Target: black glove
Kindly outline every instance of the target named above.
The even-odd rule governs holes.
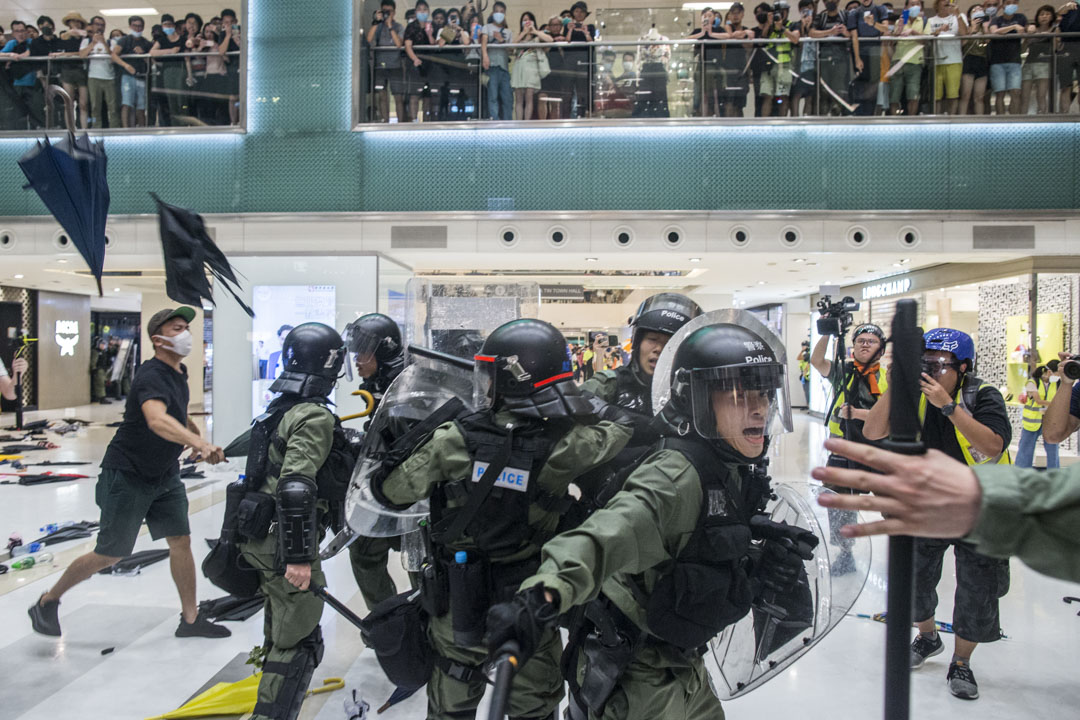
[[[523,665],[534,654],[545,630],[555,625],[558,617],[558,610],[555,604],[547,602],[543,585],[538,585],[519,592],[511,601],[493,605],[488,612],[484,642],[493,657],[506,642],[512,640],[517,642],[520,650],[519,659]]]
[[[786,595],[793,589],[800,579],[800,572],[803,568],[804,558],[789,539],[782,540],[766,540],[761,547],[761,554],[756,561],[750,578],[754,597],[759,597],[765,592],[771,592],[778,596]]]
[[[632,428],[633,434],[628,443],[630,446],[647,444],[657,437],[657,433],[652,427],[652,418],[632,412],[613,404],[606,402],[597,396],[590,396],[589,400],[593,407],[595,416],[598,420],[614,422]]]

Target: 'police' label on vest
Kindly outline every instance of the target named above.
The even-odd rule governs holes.
[[[510,467],[506,467],[498,479],[493,486],[523,492],[527,491],[530,473],[528,471]],[[479,482],[489,466],[489,463],[485,462],[475,461],[473,466],[472,481]]]

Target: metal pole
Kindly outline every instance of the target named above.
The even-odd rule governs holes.
[[[1036,365],[1044,364],[1044,360],[1038,355],[1038,273],[1034,271],[1031,275],[1029,294],[1029,320],[1031,349],[1034,353],[1033,358]]]
[[[1057,58],[1058,52],[1057,43],[1051,38],[1051,79],[1050,85],[1052,97],[1050,107],[1050,112],[1055,113],[1059,112],[1060,99],[1061,89],[1058,85],[1057,64]]]
[[[938,38],[934,37],[931,41],[930,46],[932,59],[931,60],[931,86],[930,90],[931,98],[931,114],[936,115],[938,111],[937,103],[936,90],[937,62],[937,56],[936,49]]]
[[[819,41],[812,46],[816,47],[817,53],[815,57],[815,92],[814,115],[822,115],[821,108],[821,85],[823,81],[821,71],[821,51],[824,45]]]

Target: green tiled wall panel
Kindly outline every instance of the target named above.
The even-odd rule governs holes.
[[[205,212],[485,211],[491,198],[508,198],[516,210],[687,210],[1070,209],[1080,207],[1080,125],[1062,123],[842,126],[595,128],[351,133],[351,0],[296,2],[251,0],[246,26],[249,49],[248,131],[245,135],[107,137],[113,214],[146,213],[154,209],[147,192],[154,189],[169,201]],[[0,215],[47,214],[14,165],[33,140],[0,139]]]

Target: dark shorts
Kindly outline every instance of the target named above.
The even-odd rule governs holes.
[[[1080,47],[1071,49],[1067,47],[1063,52],[1059,53],[1056,63],[1056,70],[1058,78],[1059,89],[1065,89],[1072,85],[1074,79],[1080,79]]]
[[[999,600],[1009,591],[1010,577],[1009,560],[985,556],[975,551],[973,545],[962,541],[927,539],[916,540],[914,621],[920,622],[934,617],[938,599],[936,587],[941,578],[944,554],[950,545],[954,547],[956,576],[953,617],[953,628],[956,636],[972,642],[985,643],[1000,639]]]
[[[125,557],[131,554],[144,519],[154,540],[168,537],[190,535],[186,489],[177,473],[164,482],[151,483],[118,470],[103,467],[100,472],[95,490],[96,502],[101,510],[99,532],[95,553],[110,557]]]
[[[982,56],[978,56],[966,55],[963,60],[962,75],[973,75],[976,79],[988,77],[989,69],[987,58]]]
[[[406,87],[404,69],[400,67],[396,68],[379,68],[375,70],[375,88],[379,91],[387,89],[394,95],[403,95]]]

